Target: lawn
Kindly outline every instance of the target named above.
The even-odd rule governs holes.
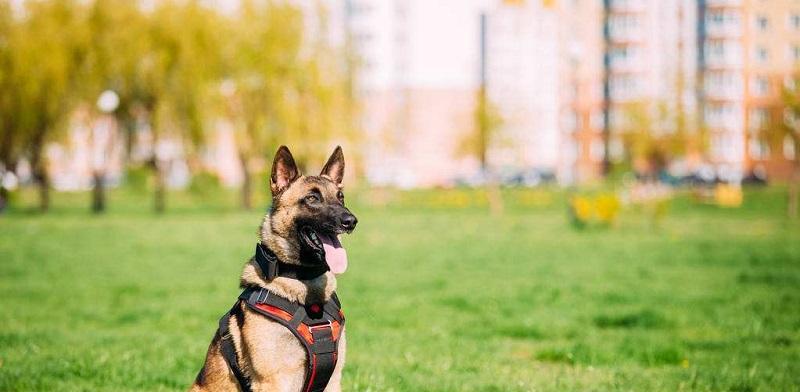
[[[563,193],[556,191],[506,192],[507,207],[502,217],[488,216],[480,195],[462,191],[393,194],[365,193],[351,198],[360,223],[355,233],[343,240],[350,256],[350,270],[338,280],[348,323],[348,350],[343,389],[350,391],[556,391],[613,390],[636,391],[800,391],[800,225],[783,218],[781,190],[749,190],[742,208],[729,210],[694,204],[687,196],[676,199],[663,221],[655,225],[642,210],[625,209],[615,228],[573,229],[568,222]],[[19,208],[0,218],[0,391],[186,390],[199,369],[219,316],[229,308],[238,293],[238,273],[253,248],[261,211],[241,212],[232,207],[235,194],[219,201],[172,194],[171,209],[164,217],[151,214],[146,197],[117,192],[111,195],[111,210],[104,216],[89,216],[86,194],[56,194],[52,213],[41,215]]]

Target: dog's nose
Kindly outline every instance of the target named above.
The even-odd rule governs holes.
[[[341,224],[344,229],[348,231],[352,231],[356,226],[358,222],[357,218],[352,214],[347,213],[342,215],[341,220]]]

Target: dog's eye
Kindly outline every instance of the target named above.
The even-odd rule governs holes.
[[[336,197],[337,195],[337,198],[341,201],[345,200],[344,199],[344,195],[342,191],[338,191]]]
[[[310,194],[305,197],[305,201],[308,203],[312,203],[319,202],[320,200],[318,196],[314,194]]]

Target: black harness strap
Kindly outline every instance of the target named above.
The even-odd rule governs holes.
[[[241,312],[240,301],[237,301],[233,308],[220,319],[219,323],[220,345],[221,353],[229,368],[234,376],[237,380],[243,392],[251,392],[251,381],[243,372],[238,363],[238,357],[233,340],[233,336],[230,334],[229,325],[231,316],[236,312]]]

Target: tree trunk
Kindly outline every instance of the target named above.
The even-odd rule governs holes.
[[[1,185],[0,186],[0,214],[4,213],[8,205],[9,193],[7,189]]]
[[[105,177],[103,172],[97,171],[93,175],[93,182],[92,205],[91,209],[93,213],[99,214],[104,212],[106,207],[105,182]]]
[[[39,206],[40,212],[48,212],[50,205],[50,180],[44,168],[39,168],[34,175],[39,188]]]
[[[43,126],[35,129],[41,129],[33,136],[31,151],[31,164],[33,177],[39,188],[39,206],[40,212],[48,212],[50,205],[50,181],[44,161],[44,156],[43,158],[45,128]]]
[[[166,181],[164,177],[164,171],[162,167],[157,162],[153,162],[153,166],[155,179],[154,200],[154,211],[159,214],[165,213],[166,203]]]
[[[497,217],[503,215],[504,209],[504,205],[498,179],[489,169],[487,165],[483,165],[483,172],[485,176],[485,186],[487,194],[487,199],[491,215]]]
[[[789,181],[788,188],[787,214],[790,219],[798,219],[798,205],[799,201],[798,199],[800,191],[800,159],[796,158],[791,177]]]
[[[239,154],[239,158],[242,170],[243,176],[243,182],[241,188],[241,207],[245,210],[250,210],[252,207],[252,199],[251,195],[252,191],[252,185],[248,162],[249,161],[244,154]]]
[[[499,216],[503,215],[504,209],[504,205],[501,192],[499,187],[496,181],[490,180],[487,184],[487,196],[491,214],[494,216]]]

